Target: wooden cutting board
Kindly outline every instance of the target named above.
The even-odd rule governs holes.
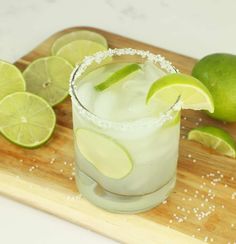
[[[122,215],[110,213],[97,208],[91,204],[77,192],[74,179],[74,153],[72,139],[71,103],[69,98],[55,108],[57,115],[57,123],[56,130],[51,140],[44,146],[38,149],[30,150],[24,149],[12,144],[0,136],[0,193],[6,196],[64,219],[119,241],[127,243],[197,243],[204,241],[211,243],[231,243],[236,242],[236,160],[218,155],[213,151],[193,142],[186,140],[186,135],[189,130],[200,124],[214,124],[226,129],[236,138],[236,124],[226,124],[210,119],[201,112],[187,111],[182,111],[182,120],[180,150],[180,156],[178,165],[177,186],[167,201],[150,211],[141,214],[131,215]],[[87,27],[75,27],[58,32],[45,41],[15,63],[23,71],[29,63],[40,57],[50,55],[50,48],[53,42],[61,35],[79,29],[87,29],[99,32],[106,37],[111,48],[131,47],[139,49],[149,50],[154,53],[162,54],[184,73],[190,73],[196,60],[191,58],[98,29]]]

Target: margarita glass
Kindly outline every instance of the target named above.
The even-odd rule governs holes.
[[[163,56],[153,54],[147,51],[125,48],[123,49],[110,49],[85,58],[83,62],[72,72],[70,83],[70,92],[72,100],[75,155],[76,169],[76,184],[81,194],[95,205],[112,212],[123,213],[135,213],[145,211],[154,207],[167,198],[175,186],[178,155],[180,124],[180,108],[178,100],[170,107],[161,99],[150,104],[146,104],[146,96],[151,84],[166,74],[178,72]]]

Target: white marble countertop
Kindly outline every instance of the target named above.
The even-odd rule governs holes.
[[[139,40],[197,58],[213,52],[227,52],[236,54],[236,36],[235,29],[236,17],[235,13],[236,5],[235,0],[160,0],[147,0],[143,1],[131,0],[69,0],[23,0],[19,1],[13,0],[0,0],[1,5],[0,12],[0,58],[12,62],[26,53],[53,33],[62,29],[73,26],[90,26],[97,27]],[[0,196],[0,243],[9,244],[21,243],[28,244],[62,244],[67,243],[71,244],[78,243],[114,243],[113,241],[89,231],[39,211],[12,201]]]

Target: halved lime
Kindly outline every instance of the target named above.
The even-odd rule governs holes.
[[[32,62],[26,69],[23,73],[26,83],[26,87],[27,91],[31,92],[43,98],[52,106],[54,106],[61,102],[68,96],[69,84],[70,75],[73,69],[70,63],[63,59],[59,57],[55,56],[40,58]]]
[[[23,76],[20,71],[17,67],[7,62],[0,60],[0,100],[7,95],[18,91],[25,91],[25,82]]]
[[[171,106],[175,103],[179,96],[183,109],[203,110],[207,110],[210,112],[214,112],[214,105],[212,97],[209,91],[200,81],[195,78],[188,75],[182,74],[170,74],[161,78],[155,82],[153,84],[149,90],[146,100],[148,104],[152,100],[156,100],[158,105],[158,100],[164,101]]]
[[[76,132],[77,145],[82,155],[103,174],[108,177],[115,179],[119,179],[125,177],[132,169],[132,161],[128,153],[125,148],[121,146],[118,142],[106,136],[90,130],[84,129],[78,129]]]
[[[191,140],[197,141],[206,146],[216,150],[218,153],[231,157],[235,158],[236,154],[236,144],[234,140],[227,132],[222,129],[216,127],[210,126],[205,126],[203,127],[195,128],[188,133],[188,139]]]
[[[3,98],[0,102],[0,129],[2,134],[8,139],[12,142],[16,144],[24,147],[31,148],[37,147],[45,143],[51,136],[53,132],[55,126],[56,120],[55,114],[53,110],[49,104],[42,98],[31,93],[25,92],[15,92]]]
[[[108,49],[102,45],[92,41],[84,40],[76,40],[78,41],[73,41],[66,45],[61,48],[56,54],[56,55],[61,57],[65,59],[69,62],[74,66],[77,64],[81,63],[85,56],[89,56],[99,51],[104,51]]]
[[[106,48],[108,47],[108,45],[106,39],[101,35],[95,32],[86,30],[80,30],[72,32],[71,32],[64,35],[60,37],[54,42],[52,47],[51,50],[52,55],[56,55],[59,50],[60,49],[69,43],[73,41],[80,40],[89,40],[97,43],[100,44]]]
[[[141,69],[141,67],[137,64],[130,64],[120,69],[115,72],[104,81],[95,86],[95,89],[99,91],[102,91],[108,88],[114,84],[125,78],[134,72]]]

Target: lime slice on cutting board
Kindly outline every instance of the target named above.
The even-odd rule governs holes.
[[[17,92],[9,95],[3,98],[0,102],[0,129],[2,134],[8,139],[12,142],[16,144],[24,147],[31,148],[37,147],[45,143],[51,136],[55,127],[56,119],[55,113],[49,104],[42,98],[31,93],[25,92]]]
[[[54,42],[52,47],[51,50],[52,55],[56,55],[59,50],[63,47],[69,43],[73,41],[80,40],[87,40],[95,42],[99,44],[100,44],[106,48],[108,47],[108,45],[106,39],[101,35],[95,32],[86,30],[78,30],[80,31],[76,31],[68,33],[60,37]]]
[[[59,57],[55,56],[40,58],[32,62],[26,69],[23,73],[26,83],[26,87],[27,91],[31,92],[43,98],[52,106],[54,106],[61,102],[68,96],[69,84],[70,75],[73,69],[70,63],[63,59]]]
[[[56,55],[61,57],[65,59],[69,62],[74,66],[77,64],[81,63],[84,58],[93,54],[100,51],[104,51],[108,49],[102,45],[92,41],[84,40],[75,40],[77,41],[73,41],[66,45],[61,48],[56,54]]]
[[[120,69],[115,72],[104,81],[95,86],[95,89],[99,91],[102,91],[108,88],[121,80],[122,80],[128,76],[136,71],[141,69],[141,67],[137,64],[130,64]]]
[[[205,146],[209,147],[216,150],[220,154],[235,158],[236,154],[236,144],[234,140],[227,132],[222,129],[216,127],[210,126],[205,126],[203,127],[195,128],[188,133],[188,138],[189,140],[193,140],[199,142]]]
[[[171,106],[175,103],[178,98],[180,98],[181,106],[184,109],[203,110],[207,110],[210,112],[214,112],[214,105],[212,97],[209,91],[200,81],[195,78],[188,75],[182,74],[170,74],[161,78],[155,82],[153,84],[149,90],[146,100],[147,104],[152,100],[156,100],[158,105],[158,100],[164,101]]]
[[[124,148],[118,143],[112,139],[104,135],[85,129],[77,129],[76,134],[77,144],[80,151],[83,156],[103,174],[108,177],[115,179],[119,179],[125,177],[132,169],[132,161],[128,153],[125,148]]]
[[[14,92],[21,91],[25,91],[25,83],[24,78],[22,74],[19,69],[15,66],[7,62],[0,60],[0,100],[7,95],[8,95]]]

